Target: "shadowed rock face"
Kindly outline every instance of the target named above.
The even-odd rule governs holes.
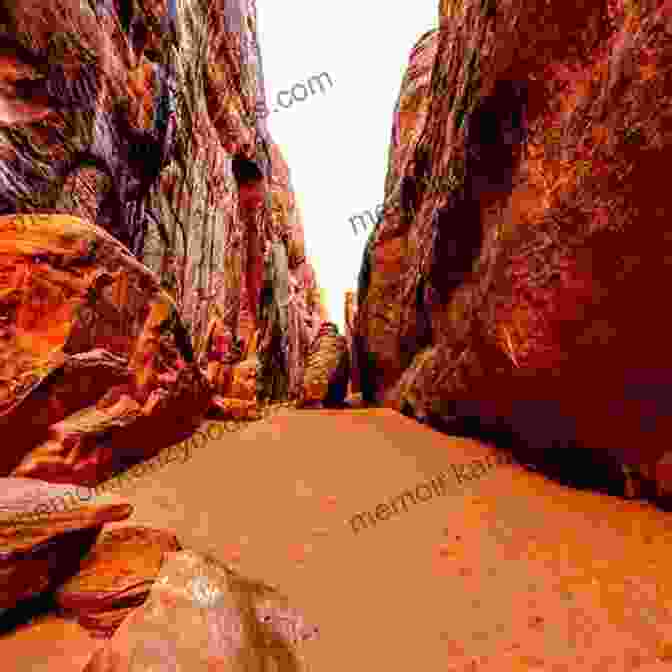
[[[622,465],[657,483],[659,492],[669,491],[668,447],[671,430],[672,364],[657,291],[669,274],[670,243],[665,216],[671,201],[659,178],[670,157],[670,73],[672,53],[672,17],[666,5],[650,1],[618,8],[610,3],[529,2],[505,4],[471,1],[442,3],[441,30],[423,36],[411,56],[395,118],[386,191],[390,205],[368,244],[360,279],[355,345],[365,395],[421,417],[432,418],[447,429],[493,435],[514,443],[528,462],[553,464],[551,471],[576,474],[583,466],[596,477]]]
[[[292,253],[290,267],[305,298],[315,287],[313,271],[303,254],[303,236],[286,165],[257,113],[257,101],[265,98],[255,33],[256,18],[233,0],[188,3],[118,0],[9,0],[0,2],[0,217],[0,368],[0,426],[20,438],[0,456],[0,471],[80,483],[94,483],[115,466],[119,451],[143,457],[189,432],[206,411],[212,391],[227,395],[225,377],[199,367],[202,360],[231,357],[210,334],[227,332],[251,342],[256,325],[248,316],[257,312],[255,285],[266,241],[283,237]],[[233,155],[257,167],[261,178],[253,194],[236,183],[231,165]],[[284,342],[298,339],[317,310],[312,307],[285,327]],[[296,347],[291,365],[297,375],[302,355]],[[259,207],[258,230],[247,215]],[[148,431],[152,447],[141,437]],[[14,215],[40,215],[27,220]]]

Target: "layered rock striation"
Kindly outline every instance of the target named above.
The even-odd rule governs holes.
[[[119,450],[144,458],[192,430],[212,406],[212,396],[230,397],[232,376],[221,370],[239,362],[246,350],[254,363],[250,343],[263,343],[263,333],[279,328],[280,334],[266,343],[266,360],[273,355],[296,390],[306,346],[320,324],[314,272],[306,257],[302,226],[285,162],[258,111],[265,96],[254,5],[240,0],[146,2],[142,0],[42,0],[30,3],[3,3],[0,7],[0,312],[0,427],[16,436],[16,443],[3,447],[0,472],[78,483],[99,482],[113,466]],[[280,244],[289,263],[274,271],[277,312],[260,321],[259,291],[265,248]],[[232,171],[233,159],[251,164],[260,176],[253,206]],[[289,285],[293,277],[293,297],[279,295],[277,287]]]

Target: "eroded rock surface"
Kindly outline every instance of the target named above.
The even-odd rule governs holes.
[[[348,388],[349,395],[354,394],[359,394],[361,390],[360,388],[359,371],[356,361],[356,351],[354,347],[354,339],[356,319],[357,312],[356,297],[354,292],[348,291],[345,297],[345,334],[350,360],[350,380]]]
[[[84,499],[73,495],[76,489],[73,485],[56,485],[34,479],[20,478],[1,478],[0,483],[0,610],[13,607],[20,601],[36,596],[56,586],[77,570],[81,557],[92,544],[105,523],[124,520],[132,514],[132,506],[113,496],[95,502],[87,503],[91,496]]]
[[[126,616],[145,601],[167,554],[181,550],[181,546],[174,534],[149,528],[128,526],[115,529],[102,534],[84,558],[76,574],[56,590],[57,604],[70,615],[75,615],[82,626],[99,635],[111,636]]]
[[[0,343],[0,361],[5,382],[0,410],[0,426],[17,437],[3,448],[1,459],[3,473],[81,484],[95,484],[114,471],[122,457],[149,457],[176,437],[194,429],[205,414],[212,393],[195,363],[188,338],[172,297],[161,288],[157,277],[109,234],[85,220],[63,215],[17,215],[3,217],[0,223],[0,266],[9,288],[0,299],[4,318],[5,336]]]
[[[356,345],[364,395],[422,418],[433,418],[455,431],[509,432],[529,462],[548,462],[557,472],[568,466],[575,475],[592,471],[588,452],[659,482],[664,469],[655,467],[669,447],[672,359],[660,321],[659,291],[669,274],[670,240],[667,229],[670,196],[660,179],[671,156],[672,13],[667,2],[484,2],[442,2],[440,30],[426,34],[414,49],[402,88],[394,126],[386,192],[389,208],[368,243],[360,277]]]
[[[295,627],[290,630],[282,626],[279,618],[289,612],[287,600],[276,588],[247,578],[220,564],[214,559],[189,551],[171,555],[162,569],[147,601],[127,618],[109,643],[92,657],[84,672],[150,672],[158,667],[188,669],[192,672],[220,669],[238,672],[260,672],[271,667],[279,672],[298,672],[304,668],[297,647],[298,642],[311,636],[313,630],[294,617]]]
[[[350,364],[347,342],[344,336],[340,335],[335,324],[328,322],[324,322],[311,346],[309,355],[307,359],[300,404],[307,407],[315,405],[338,406],[342,404],[346,396],[349,378]]]
[[[100,480],[120,450],[146,457],[160,443],[176,442],[200,421],[207,392],[226,396],[230,377],[203,375],[189,357],[192,350],[214,361],[222,354],[224,331],[249,342],[257,326],[258,299],[253,287],[266,244],[284,240],[291,272],[305,305],[313,301],[316,285],[313,270],[306,258],[303,234],[286,163],[268,133],[258,103],[265,100],[253,6],[228,0],[189,2],[41,0],[30,3],[4,2],[0,8],[0,204],[1,271],[0,426],[16,435],[16,442],[1,451],[0,472],[87,483]],[[261,173],[259,209],[252,212],[232,171],[232,157],[252,162]],[[309,304],[295,320],[283,320],[283,336],[270,344],[271,350],[300,340],[319,309]],[[292,345],[284,355],[284,366],[295,380],[301,367],[301,346]],[[214,339],[208,337],[213,320],[221,323]],[[157,347],[166,367],[155,361]]]

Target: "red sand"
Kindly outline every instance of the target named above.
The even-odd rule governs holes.
[[[278,585],[305,617],[320,628],[320,636],[303,647],[310,672],[374,670],[440,672],[544,670],[551,672],[640,670],[646,672],[669,669],[672,658],[672,583],[670,579],[670,517],[647,505],[565,488],[514,465],[498,465],[468,485],[456,485],[444,496],[436,495],[355,534],[349,522],[356,513],[368,511],[443,472],[451,476],[451,464],[486,458],[492,449],[476,442],[443,436],[387,409],[351,411],[287,411],[199,448],[186,464],[175,463],[140,479],[122,493],[137,507],[129,522],[172,528],[185,548],[209,551],[248,574]],[[24,652],[18,670],[32,670],[33,650],[18,636],[0,643],[3,659],[12,646]],[[80,669],[54,659],[48,670],[63,672]],[[44,662],[45,642],[35,660]]]

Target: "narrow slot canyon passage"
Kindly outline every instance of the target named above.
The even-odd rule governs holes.
[[[0,670],[11,672],[332,672],[365,670],[449,672],[662,672],[672,667],[672,450],[672,361],[664,321],[670,195],[663,182],[672,144],[672,15],[667,2],[424,0],[412,8],[385,4],[277,5],[265,0],[0,0],[0,540]]]

